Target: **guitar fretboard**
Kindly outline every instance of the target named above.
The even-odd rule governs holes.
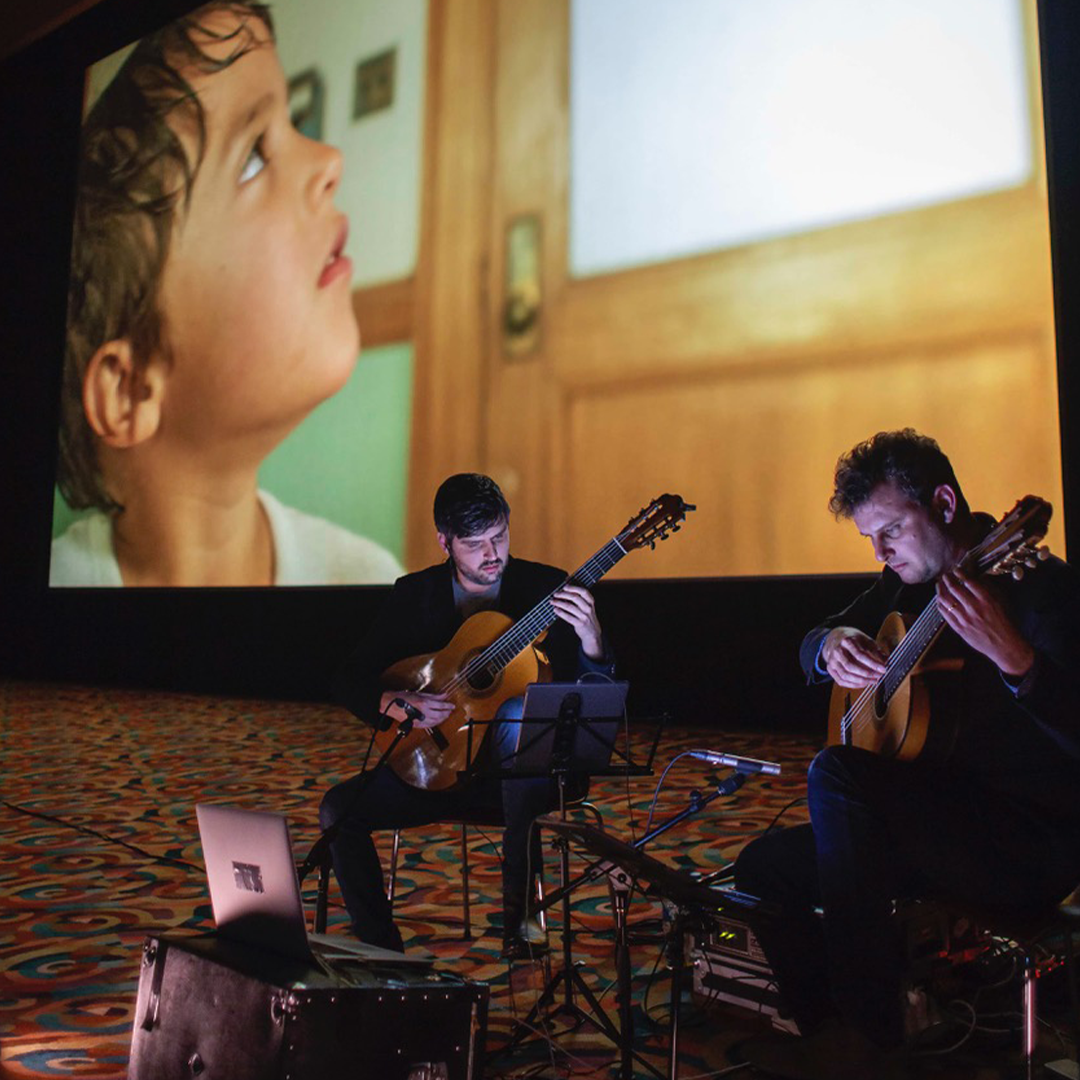
[[[888,658],[886,672],[874,683],[863,690],[842,718],[840,724],[841,743],[850,744],[853,740],[852,729],[861,724],[871,715],[883,715],[890,701],[943,629],[945,624],[934,595]],[[970,572],[981,572],[993,564],[1000,525],[968,553],[962,563]]]
[[[881,679],[879,690],[885,703],[889,701],[933,642],[944,625],[944,621],[937,607],[936,596],[930,602],[894,651],[890,659],[887,672]]]
[[[442,690],[449,693],[465,682],[473,681],[481,674],[492,680],[517,656],[532,644],[558,618],[550,598],[558,589],[551,592],[529,612],[501,635],[486,649],[475,656]],[[567,578],[559,587],[569,583],[590,587],[598,581],[628,553],[614,537]]]
[[[844,743],[850,742],[850,729],[862,709],[871,703],[879,715],[883,712],[894,695],[910,674],[920,659],[930,647],[945,625],[934,596],[889,657],[885,674],[870,688],[870,692],[864,691],[841,720],[841,738]]]

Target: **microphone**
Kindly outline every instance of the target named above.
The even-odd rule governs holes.
[[[753,774],[779,775],[781,771],[781,764],[712,751],[702,750],[691,750],[686,753],[693,758],[704,761],[714,766],[731,767],[742,773]]]

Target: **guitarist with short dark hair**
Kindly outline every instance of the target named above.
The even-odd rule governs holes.
[[[468,618],[491,611],[517,621],[548,595],[555,619],[540,645],[542,657],[527,649],[525,683],[542,677],[543,660],[558,681],[572,681],[588,671],[610,678],[614,661],[603,636],[590,592],[579,584],[569,584],[564,570],[509,556],[509,507],[497,484],[487,476],[469,473],[451,476],[440,487],[433,502],[436,531],[447,561],[398,579],[381,613],[339,672],[339,699],[358,717],[392,734],[407,719],[405,706],[415,711],[410,739],[435,737],[456,708],[448,694],[433,690],[387,688],[386,672],[405,659],[443,651]],[[543,933],[525,911],[529,866],[539,867],[540,843],[532,820],[554,807],[556,792],[551,779],[477,780],[455,787],[453,774],[427,783],[396,757],[356,799],[357,787],[368,782],[359,776],[333,787],[323,799],[319,817],[325,829],[349,811],[332,849],[335,870],[356,936],[369,943],[400,950],[402,939],[394,924],[370,830],[409,826],[455,818],[474,809],[502,809],[506,827],[503,839],[504,956],[515,957],[543,946]],[[495,725],[494,740],[509,725]],[[488,728],[475,728],[478,741]]]
[[[810,682],[832,679],[842,715],[830,728],[830,746],[817,755],[807,775],[810,824],[776,831],[747,844],[736,863],[738,889],[780,903],[788,917],[758,933],[802,1038],[756,1039],[744,1047],[748,1059],[772,1076],[885,1077],[901,1075],[903,960],[888,916],[893,899],[938,898],[987,907],[1026,908],[1063,899],[1080,880],[1080,575],[1058,558],[1033,559],[1031,546],[1044,534],[1050,506],[1030,496],[1000,523],[969,510],[948,459],[934,440],[907,429],[876,434],[839,459],[830,510],[854,523],[885,567],[873,586],[806,636],[799,655]],[[1016,579],[985,575],[1011,566],[1015,549],[1036,567]]]

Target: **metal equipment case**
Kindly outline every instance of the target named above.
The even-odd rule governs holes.
[[[187,938],[148,937],[144,944],[128,1077],[132,1080],[362,1080],[479,1080],[482,1071],[489,988],[424,966],[362,963],[324,969],[211,935]]]

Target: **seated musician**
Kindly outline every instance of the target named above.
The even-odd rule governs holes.
[[[470,615],[491,608],[517,620],[555,590],[551,603],[558,618],[540,644],[556,680],[569,682],[588,672],[610,676],[614,667],[588,590],[565,582],[568,574],[551,566],[512,557],[509,553],[509,506],[495,481],[478,474],[457,474],[442,483],[433,502],[438,542],[448,557],[445,562],[398,579],[382,611],[340,671],[340,701],[361,719],[380,727],[407,721],[401,702],[420,712],[416,728],[436,727],[453,713],[454,701],[442,694],[384,690],[381,676],[387,667],[406,658],[435,653],[444,648]],[[361,774],[332,788],[321,801],[320,820],[324,829],[345,816],[332,849],[334,867],[356,936],[365,942],[400,950],[403,942],[393,920],[371,831],[453,819],[477,810],[500,810],[504,819],[502,877],[504,923],[503,955],[512,959],[544,944],[543,932],[528,915],[526,898],[541,857],[538,830],[531,827],[536,816],[554,808],[558,797],[551,777],[498,780],[481,776],[446,791],[408,785],[388,767],[380,769],[370,784]],[[513,734],[520,724],[494,724],[478,763],[490,765],[513,748]]]
[[[800,660],[811,683],[830,678],[856,696],[885,672],[886,651],[874,642],[878,628],[890,611],[919,615],[934,598],[946,625],[939,646],[952,646],[964,661],[947,692],[956,714],[937,716],[930,698],[930,722],[957,720],[955,740],[942,761],[902,760],[855,745],[832,745],[817,755],[807,775],[810,824],[771,832],[745,846],[736,864],[737,888],[780,903],[788,917],[759,932],[780,990],[803,1035],[755,1039],[743,1045],[746,1057],[769,1075],[794,1078],[903,1076],[902,959],[887,914],[896,898],[942,898],[989,909],[1026,909],[1060,900],[1080,881],[1080,581],[1071,567],[1053,557],[1016,579],[979,577],[957,563],[994,525],[989,516],[970,511],[948,459],[934,440],[907,429],[877,434],[839,458],[830,510],[853,521],[885,567],[874,585],[805,637]]]

